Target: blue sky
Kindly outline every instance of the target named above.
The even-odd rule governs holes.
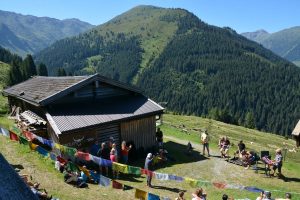
[[[264,29],[270,32],[274,32],[294,26],[300,26],[300,0],[224,0],[136,0],[0,0],[0,10],[12,11],[23,14],[28,14],[38,16],[46,16],[60,19],[73,18],[77,18],[95,25],[99,25],[128,10],[137,5],[152,5],[169,8],[184,8],[197,15],[202,20],[210,24],[222,27],[228,26],[240,33],[242,32],[253,31],[260,29]]]

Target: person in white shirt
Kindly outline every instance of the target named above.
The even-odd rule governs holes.
[[[210,156],[209,147],[209,141],[210,139],[208,134],[207,131],[204,131],[201,135],[201,141],[203,145],[203,155],[205,155],[205,147],[206,149],[208,154],[208,158]]]

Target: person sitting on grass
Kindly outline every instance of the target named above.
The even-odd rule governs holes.
[[[52,196],[48,196],[47,192],[45,190],[42,192],[40,191],[39,186],[40,184],[39,183],[35,183],[32,187],[31,185],[31,190],[39,199],[44,200],[51,200],[52,198]]]
[[[244,161],[245,169],[248,169],[253,162],[254,162],[256,157],[255,154],[257,154],[253,151],[247,151],[244,156]]]
[[[207,194],[203,192],[203,190],[204,189],[200,188],[198,189],[192,194],[193,198],[192,200],[206,200]]]
[[[265,191],[265,198],[264,196],[263,200],[275,200],[271,198],[271,192],[267,191]]]
[[[192,152],[193,148],[191,143],[189,142],[188,141],[187,148],[187,153],[189,156]]]
[[[220,148],[221,156],[222,158],[226,158],[228,155],[227,156],[230,145],[230,142],[228,137],[226,136],[222,142],[221,143],[221,150]]]
[[[184,192],[182,191],[180,192],[179,193],[177,198],[174,199],[177,200],[185,200],[184,196]]]
[[[281,175],[281,171],[283,158],[282,154],[281,149],[277,149],[276,151],[275,160],[273,162],[273,173],[270,175],[274,175],[276,171],[276,169],[278,169],[278,173],[279,177]]]
[[[238,149],[234,154],[234,158],[235,158],[237,154],[239,158],[241,158],[243,153],[244,153],[244,152],[246,148],[246,147],[242,140],[241,139],[238,145]]]

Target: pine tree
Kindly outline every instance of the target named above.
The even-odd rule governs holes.
[[[245,117],[245,126],[248,128],[254,129],[255,127],[255,123],[254,116],[252,112],[247,112],[246,116]]]
[[[40,63],[42,64],[39,64],[38,69],[38,75],[43,76],[48,76],[48,73],[46,65],[44,63]]]
[[[58,68],[57,72],[57,76],[66,76],[66,70],[65,72],[64,68]]]
[[[31,77],[38,74],[37,73],[37,72],[35,64],[31,55],[29,53],[24,60],[23,63],[23,69],[22,71],[23,75],[23,79],[26,80]]]
[[[22,80],[23,82],[22,76],[22,72],[21,74],[20,66],[16,63],[18,62],[14,61],[11,64],[11,68],[9,72],[9,79],[7,85],[13,85],[21,82]]]

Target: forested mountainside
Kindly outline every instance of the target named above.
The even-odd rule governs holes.
[[[230,28],[221,28],[209,25],[203,22],[194,15],[185,10],[179,9],[166,9],[149,6],[139,6],[86,33],[59,41],[36,55],[36,62],[45,62],[51,74],[56,74],[59,67],[63,67],[69,74],[75,75],[88,74],[98,72],[103,75],[129,83],[133,83],[144,89],[146,94],[158,102],[167,102],[166,108],[177,113],[197,115],[211,117],[218,120],[282,134],[289,134],[300,116],[300,107],[298,103],[300,99],[300,69],[276,55],[270,51],[238,34]]]
[[[282,57],[288,60],[293,62],[299,66],[300,66],[300,26],[296,26],[298,27],[293,27],[286,29],[273,33],[269,33],[261,31],[242,33],[242,35],[248,38],[261,44],[265,47],[271,50]]]
[[[1,46],[10,50],[13,52],[23,56],[29,53],[35,53],[46,47],[47,47],[56,41],[66,37],[77,35],[93,27],[93,26],[88,23],[75,19],[60,20],[47,17],[37,17],[29,15],[23,15],[11,12],[3,11],[0,10],[0,44]]]

